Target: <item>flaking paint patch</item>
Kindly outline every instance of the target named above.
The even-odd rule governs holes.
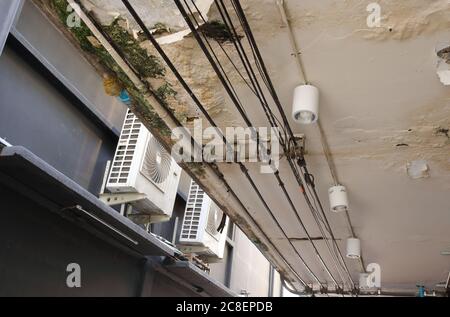
[[[296,32],[300,32],[319,28],[332,37],[343,39],[354,36],[369,40],[408,40],[424,34],[429,34],[441,30],[448,30],[450,26],[450,1],[444,0],[425,1],[421,0],[380,0],[375,2],[381,6],[381,27],[370,28],[366,25],[369,13],[366,8],[370,1],[360,0],[327,0],[317,1],[307,0],[303,1],[285,0],[290,17],[291,23]],[[257,36],[272,36],[279,32],[286,32],[282,25],[275,2],[271,0],[249,0],[244,7],[250,21],[257,31]]]
[[[443,60],[439,60],[438,63],[437,70],[437,74],[439,78],[439,79],[443,85],[448,86],[450,85],[450,64]]]
[[[450,99],[441,100],[440,104],[431,104],[415,111],[407,121],[411,123],[406,129],[385,128],[378,130],[367,130],[359,128],[341,127],[340,133],[348,134],[348,138],[354,138],[362,141],[341,147],[336,146],[332,146],[333,157],[341,161],[348,161],[364,159],[378,161],[382,169],[394,171],[400,173],[404,173],[407,162],[418,160],[426,160],[429,165],[433,165],[445,171],[450,171],[450,140],[446,133],[450,126]],[[321,155],[321,153],[311,153],[317,155]],[[398,146],[399,144],[408,146]]]
[[[136,11],[139,12],[140,16],[147,27],[151,28],[159,23],[165,25],[173,31],[179,31],[188,28],[173,0],[132,0],[132,4]],[[93,11],[101,23],[106,25],[112,23],[119,15],[127,19],[133,29],[139,30],[139,28],[127,11],[121,0],[82,0],[82,4],[88,9]],[[196,5],[203,14],[207,13],[213,2],[213,0],[197,0]]]
[[[219,79],[194,38],[190,36],[185,38],[181,41],[162,46],[165,52],[177,68],[180,74],[189,86],[219,127],[225,130],[226,127],[238,126],[242,126],[243,122],[239,115],[235,113],[233,108],[227,104],[226,93]],[[203,116],[197,106],[191,97],[184,89],[173,73],[167,68],[165,79],[177,93],[171,105],[176,111],[182,105],[187,117],[194,118]],[[222,63],[224,68],[233,84],[237,86],[244,84],[242,80],[235,71],[233,66],[215,41],[211,40],[211,44]],[[233,44],[222,44],[234,60],[238,60]],[[154,48],[147,40],[141,44],[152,54],[157,54]],[[204,119],[204,126],[208,122]]]
[[[390,39],[399,40],[407,40],[425,34],[430,34],[439,30],[448,30],[450,27],[450,1],[445,0],[439,1],[385,1],[380,3],[382,9],[385,14],[382,18],[382,28],[376,28],[364,35],[365,39],[384,40]]]
[[[429,168],[427,162],[424,160],[416,160],[408,162],[406,167],[408,175],[413,179],[427,178],[430,177]]]

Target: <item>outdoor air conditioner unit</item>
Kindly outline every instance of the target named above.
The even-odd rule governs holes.
[[[113,200],[122,201],[129,201],[140,214],[148,215],[151,222],[159,222],[169,220],[172,214],[176,196],[179,181],[181,174],[181,169],[171,156],[146,128],[132,112],[128,110],[116,152],[110,170],[109,176],[106,184],[106,188],[111,194]],[[139,197],[139,199],[115,199],[114,195],[125,195],[125,197]]]
[[[179,246],[180,250],[186,253],[194,253],[198,255],[207,257],[211,263],[217,260],[223,259],[229,221],[227,217],[222,232],[217,231],[220,225],[224,216],[223,212],[207,194],[201,189],[199,185],[192,181],[191,184],[179,240]]]

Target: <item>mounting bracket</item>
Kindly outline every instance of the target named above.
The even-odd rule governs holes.
[[[137,193],[104,193],[99,195],[99,199],[109,206],[119,205],[123,204],[130,203],[146,199],[147,198],[147,194]]]

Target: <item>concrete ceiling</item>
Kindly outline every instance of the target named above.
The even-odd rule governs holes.
[[[339,179],[349,190],[350,216],[356,232],[362,243],[362,251],[366,264],[374,262],[381,265],[382,287],[391,288],[415,289],[416,284],[423,284],[431,288],[445,279],[450,269],[450,257],[441,256],[441,251],[450,250],[450,140],[446,129],[450,128],[450,86],[443,85],[438,76],[436,48],[450,43],[450,0],[380,0],[382,19],[380,28],[367,28],[367,0],[285,0],[309,81],[321,90],[320,119],[330,146]],[[297,71],[289,43],[287,29],[283,27],[275,0],[242,0],[243,6],[286,113],[290,115],[293,89],[303,81]],[[242,122],[192,36],[163,47],[221,127],[242,125]],[[247,208],[302,277],[309,282],[313,281],[252,190],[236,165],[221,164],[220,168]],[[305,238],[304,233],[291,211],[274,176],[260,174],[256,164],[247,164],[261,191],[290,238]],[[316,180],[320,197],[328,211],[327,190],[332,181],[322,150],[317,126],[300,126],[291,121],[294,132],[306,134],[307,161]],[[137,1],[144,16],[154,15],[145,22],[151,27],[163,17],[180,31],[184,24],[166,1]],[[254,124],[268,126],[257,102],[235,73],[223,55],[219,53]],[[311,235],[320,235],[285,161],[281,163],[281,174]],[[293,242],[321,280],[331,282],[307,242]],[[342,251],[349,232],[343,215],[329,212],[328,216]],[[193,117],[200,114],[172,75],[168,73],[167,78],[179,92],[177,99],[179,107],[187,108]],[[424,159],[429,169],[428,178],[412,179],[407,173],[407,163]],[[101,8],[113,11],[120,1],[92,1]],[[353,277],[356,282],[360,268],[357,262],[347,260]],[[318,242],[319,248],[329,266],[334,267],[323,242]],[[208,13],[210,20],[219,17],[213,4]],[[231,44],[227,45],[232,57],[238,59]],[[166,18],[169,6],[172,18]],[[161,9],[164,14],[154,16]],[[206,13],[210,3],[205,5]]]
[[[365,264],[375,262],[381,265],[383,287],[414,288],[417,283],[431,287],[445,279],[450,269],[450,258],[441,256],[439,252],[450,249],[450,201],[447,196],[450,189],[450,144],[448,136],[438,131],[447,129],[450,123],[450,87],[442,85],[436,73],[438,60],[435,51],[441,42],[450,42],[450,1],[378,1],[382,10],[381,28],[369,29],[366,23],[368,1],[292,1],[286,1],[309,81],[321,89],[320,119],[331,148],[340,181],[348,188],[350,201],[350,214],[356,233],[361,238]],[[248,0],[248,16],[287,113],[290,111],[293,90],[301,81],[290,52],[286,29],[281,28],[274,1],[258,1],[258,5]],[[306,134],[308,155],[307,159],[316,178],[323,201],[327,203],[327,188],[332,184],[322,152],[317,127],[303,127],[290,122],[295,131]],[[412,180],[406,173],[407,162],[425,159],[430,169],[430,178]],[[345,239],[348,235],[343,216],[329,213],[339,238]]]

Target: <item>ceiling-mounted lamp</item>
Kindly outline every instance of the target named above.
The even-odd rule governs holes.
[[[348,201],[347,192],[345,187],[341,185],[337,185],[339,186],[333,186],[328,190],[331,211],[336,212],[343,212],[347,210],[349,205]]]
[[[358,259],[361,257],[361,253],[360,240],[357,238],[354,237],[347,239],[347,251],[346,256],[351,259]]]
[[[319,112],[319,90],[314,86],[308,84],[306,85],[301,85],[296,87],[294,92],[293,105],[293,109],[292,116],[295,121],[301,124],[310,124],[314,123],[318,120]]]

